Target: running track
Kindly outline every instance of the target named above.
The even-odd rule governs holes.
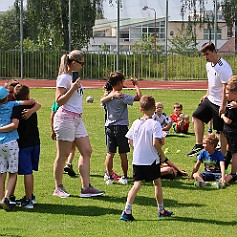
[[[207,81],[139,81],[139,87],[142,89],[150,89],[179,90],[205,90],[207,87]],[[20,83],[28,86],[31,88],[54,88],[56,84],[56,80],[35,79],[31,79],[33,80],[19,80]],[[103,88],[104,85],[106,81],[104,80],[94,80],[87,79],[89,80],[81,80],[81,82],[84,88]],[[130,81],[125,81],[125,86],[128,88],[134,88],[134,87]],[[0,86],[4,85],[4,83],[8,81],[6,80],[0,80]]]

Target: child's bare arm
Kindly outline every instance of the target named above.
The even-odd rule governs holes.
[[[225,182],[225,165],[224,161],[221,161],[220,164],[221,171],[222,177],[220,180],[220,182],[226,183]]]
[[[193,178],[193,174],[197,172],[199,170],[201,163],[201,161],[197,161],[193,169],[191,176],[191,178]]]
[[[14,118],[10,124],[0,127],[0,132],[9,132],[14,130],[18,128],[19,122],[19,120],[15,118]]]
[[[115,98],[119,98],[123,97],[123,94],[121,92],[117,91],[113,91],[103,97],[101,99],[101,103],[105,103],[111,99]]]
[[[35,100],[31,98],[32,99],[26,100],[21,100],[20,103],[22,105],[32,105],[36,103],[36,101]]]
[[[139,87],[137,78],[131,78],[132,83],[134,86],[136,90],[136,94],[134,100],[135,101],[139,101],[142,95],[141,89]]]
[[[162,145],[160,141],[161,140],[157,138],[153,138],[153,144],[159,155],[161,159],[161,163],[165,161],[166,158],[164,153],[162,149]]]
[[[40,105],[37,101],[31,109],[24,109],[22,112],[22,117],[26,120],[30,117],[31,117],[32,114],[36,112],[41,108],[41,103]]]
[[[231,124],[232,122],[232,120],[227,117],[223,114],[221,114],[221,117],[226,124]]]

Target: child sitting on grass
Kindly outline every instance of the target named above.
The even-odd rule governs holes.
[[[144,114],[141,118],[134,121],[126,136],[129,140],[129,144],[134,148],[133,155],[133,173],[134,183],[133,187],[129,191],[125,208],[121,215],[120,219],[124,221],[133,221],[135,220],[132,214],[132,205],[138,192],[140,189],[142,184],[142,180],[148,181],[153,181],[155,192],[155,196],[157,204],[158,212],[158,217],[169,217],[173,215],[173,211],[165,210],[164,206],[162,190],[162,185],[160,171],[160,162],[166,159],[163,151],[161,147],[164,141],[160,140],[164,140],[162,132],[160,123],[152,119],[155,109],[155,101],[153,97],[145,95],[141,97],[140,102],[140,111]]]
[[[175,132],[178,133],[187,133],[188,131],[190,122],[189,121],[189,115],[185,115],[182,113],[183,107],[184,106],[180,103],[175,103],[173,109],[174,109],[173,114],[170,115],[171,118],[173,123],[172,126]]]
[[[160,122],[164,137],[168,135],[169,135],[169,131],[172,125],[172,121],[170,117],[163,112],[164,107],[162,103],[160,102],[156,102],[156,108],[155,112],[152,117],[155,120]]]
[[[217,181],[212,184],[214,188],[224,188],[225,186],[225,169],[224,158],[223,154],[219,151],[215,150],[219,140],[214,134],[209,134],[205,136],[204,137],[203,142],[203,146],[204,148],[200,153],[197,159],[197,161],[193,169],[191,177],[194,178],[195,182],[194,181],[194,186],[198,187],[202,188],[200,187],[210,186],[209,180],[210,181]],[[204,172],[198,172],[199,169],[202,163],[204,164]]]

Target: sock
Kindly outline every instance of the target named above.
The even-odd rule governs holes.
[[[164,210],[164,204],[162,203],[160,204],[158,204],[158,210],[159,212],[163,212]]]
[[[132,212],[132,204],[126,203],[125,208],[125,210],[124,210],[126,214],[131,214]]]

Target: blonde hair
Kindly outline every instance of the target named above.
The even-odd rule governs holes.
[[[213,133],[211,134],[205,135],[203,140],[205,140],[210,144],[214,146],[215,149],[219,141],[218,137],[214,134]]]
[[[83,61],[84,55],[84,53],[82,51],[78,50],[74,50],[68,53],[69,54],[64,54],[61,58],[58,74],[59,75],[66,73],[69,71],[70,64],[74,61],[79,61],[79,63],[82,59]]]
[[[158,100],[155,104],[156,107],[162,107],[163,110],[164,108],[163,103],[159,101]]]
[[[237,75],[234,75],[230,77],[227,83],[228,87],[229,90],[232,91],[236,92],[237,90]]]

